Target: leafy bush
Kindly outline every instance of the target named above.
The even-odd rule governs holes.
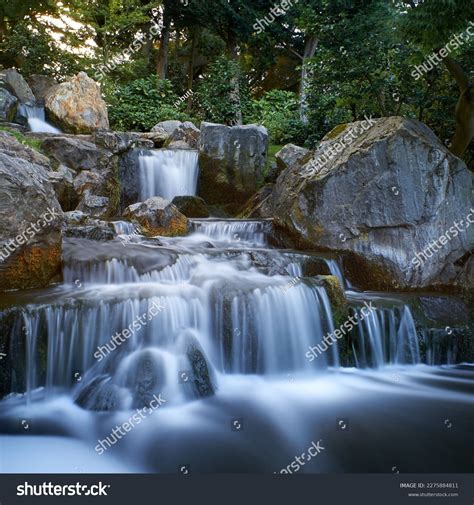
[[[248,109],[245,121],[247,123],[256,123],[261,124],[268,129],[272,142],[276,144],[284,144],[291,142],[302,145],[306,139],[305,127],[299,119],[298,109],[299,105],[298,96],[296,93],[282,90],[271,90],[266,93],[259,99],[252,100]]]
[[[238,63],[221,56],[213,63],[209,67],[207,72],[199,84],[195,95],[198,112],[209,121],[217,123],[232,124],[239,109],[239,105],[231,100],[233,88],[232,83],[237,77],[240,82],[240,105],[242,111],[248,106],[248,92],[246,83],[242,76]]]
[[[184,121],[192,119],[183,111],[185,103],[178,103],[179,98],[174,92],[171,84],[168,80],[157,81],[155,75],[144,78],[138,79],[125,84],[120,84],[105,82],[103,87],[106,101],[108,105],[111,127],[116,130],[127,131],[148,131],[156,124],[161,121],[172,119]]]

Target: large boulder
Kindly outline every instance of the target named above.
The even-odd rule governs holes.
[[[0,72],[0,85],[7,88],[10,91],[19,99],[22,104],[34,105],[36,101],[35,97],[31,89],[28,84],[22,76],[17,70],[13,69],[8,69]]]
[[[18,104],[18,99],[11,93],[6,89],[0,87],[0,121],[5,122],[10,122],[14,121],[16,115]]]
[[[456,264],[467,252],[472,242],[474,227],[466,226],[472,203],[472,177],[462,161],[450,153],[429,128],[422,123],[397,117],[388,117],[339,127],[322,142],[312,159],[302,167],[298,163],[282,172],[277,181],[273,197],[275,223],[292,234],[302,245],[345,253],[345,269],[354,282],[362,288],[382,289],[389,288],[419,288],[428,286],[449,284],[456,278],[459,268]],[[462,223],[465,227],[463,231],[453,231],[455,223]],[[429,246],[436,243],[437,252],[428,251]]]
[[[89,133],[96,130],[109,128],[109,123],[106,103],[102,98],[99,85],[84,72],[81,72],[68,81],[60,84],[51,90],[46,99],[45,104],[48,118],[58,125],[62,130],[72,133]]]
[[[255,125],[236,126],[232,127],[204,122],[201,126],[199,194],[210,204],[222,204],[230,202],[243,203],[258,189],[263,180],[268,148],[268,133],[264,127]]]
[[[36,98],[37,105],[41,106],[45,106],[46,99],[53,89],[58,83],[55,79],[49,76],[45,75],[37,74],[32,74],[28,79],[28,83],[33,93]]]
[[[0,241],[0,290],[23,289],[43,287],[60,276],[61,254],[61,226],[62,212],[45,168],[26,159],[4,152],[0,149]],[[19,147],[16,152],[22,152]]]
[[[169,201],[159,197],[154,197],[145,201],[134,204],[128,207],[123,214],[124,219],[137,223],[141,226],[144,235],[152,237],[157,235],[166,236],[178,236],[187,234],[187,218]]]

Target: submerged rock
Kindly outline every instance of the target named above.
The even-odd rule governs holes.
[[[45,105],[48,117],[63,130],[72,133],[89,133],[95,130],[109,128],[109,123],[106,103],[102,98],[99,85],[84,72],[81,72],[68,81],[60,84],[51,90],[46,99]]]
[[[187,218],[169,201],[159,197],[154,197],[145,201],[134,204],[128,207],[123,214],[124,219],[137,223],[141,226],[144,234],[151,237],[158,235],[165,236],[178,236],[187,234]]]
[[[469,249],[474,231],[474,227],[466,227],[463,232],[451,232],[455,223],[466,222],[472,203],[472,176],[462,161],[450,153],[429,128],[419,122],[396,117],[373,120],[364,131],[360,123],[342,126],[327,137],[315,153],[312,160],[302,167],[297,163],[283,171],[276,183],[273,200],[276,223],[298,239],[300,244],[308,247],[347,253],[343,264],[350,278],[358,287],[376,289],[413,288],[448,284],[455,279],[459,269],[455,264]],[[435,253],[428,252],[427,248],[447,232],[451,235]]]
[[[183,385],[189,385],[192,390],[192,396],[196,398],[203,398],[214,395],[216,389],[214,385],[214,379],[211,367],[208,363],[204,352],[194,331],[187,330],[180,335],[178,342],[178,349],[184,355],[187,370],[183,370],[180,380]]]
[[[268,133],[264,127],[255,125],[236,126],[232,127],[204,122],[201,126],[199,194],[210,204],[244,203],[259,187],[263,180],[268,148]]]

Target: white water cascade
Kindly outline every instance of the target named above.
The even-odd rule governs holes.
[[[193,196],[196,194],[199,170],[198,163],[198,152],[193,150],[184,150],[160,149],[152,151],[143,151],[139,158],[140,197],[142,201],[155,196],[160,196],[171,201],[175,196]]]
[[[23,110],[25,114],[28,119],[28,126],[32,132],[45,133],[54,133],[58,134],[62,132],[48,123],[45,118],[45,111],[44,107],[39,107],[35,106],[23,105]]]
[[[16,293],[10,308],[0,310],[0,335],[8,345],[8,358],[17,371],[6,376],[10,394],[0,402],[0,443],[7,444],[13,432],[18,440],[28,439],[21,450],[21,468],[4,458],[4,470],[20,470],[36,460],[34,440],[49,436],[46,460],[52,472],[76,471],[63,457],[85,447],[92,455],[85,458],[85,471],[92,471],[99,461],[126,462],[125,471],[175,472],[181,464],[190,464],[198,472],[275,472],[287,464],[289,455],[323,437],[331,448],[330,459],[323,453],[304,472],[318,472],[358,470],[385,471],[385,459],[376,467],[366,456],[367,445],[373,455],[381,449],[398,463],[400,444],[417,447],[402,467],[410,469],[414,457],[422,464],[436,460],[430,453],[431,443],[416,444],[429,430],[440,435],[438,415],[430,426],[432,409],[443,403],[443,418],[457,419],[444,459],[464,469],[462,450],[466,442],[457,408],[474,410],[472,387],[474,368],[445,369],[436,365],[446,364],[444,343],[435,335],[425,336],[424,349],[409,305],[404,299],[385,293],[367,293],[345,290],[351,316],[358,315],[360,321],[344,338],[329,344],[323,339],[347,321],[348,314],[337,314],[328,282],[319,276],[333,273],[348,286],[337,261],[317,253],[271,248],[272,223],[268,220],[192,219],[189,236],[145,239],[132,224],[116,221],[116,232],[133,240],[103,242],[65,237],[63,247],[63,285],[26,295],[24,304]],[[93,448],[136,409],[148,405],[153,395],[161,395],[167,402],[99,459]],[[414,411],[427,422],[422,431],[406,428]],[[350,429],[341,436],[335,421],[348,420]],[[307,350],[317,347],[324,351],[310,360]],[[237,434],[230,423],[237,419],[245,428]],[[364,317],[362,305],[371,303],[374,309]],[[32,426],[26,438],[22,420]],[[349,445],[352,451],[349,459],[344,458]],[[451,350],[447,361],[455,359]]]

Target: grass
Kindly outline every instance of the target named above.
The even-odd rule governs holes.
[[[41,141],[36,139],[31,139],[26,137],[20,132],[12,128],[6,127],[0,127],[0,131],[4,131],[10,134],[17,139],[20,143],[33,149],[41,153],[42,153],[41,146]]]

